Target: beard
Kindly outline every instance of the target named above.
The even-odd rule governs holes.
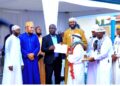
[[[93,39],[94,38],[97,36],[93,35]]]
[[[20,33],[15,32],[14,34],[17,38],[18,37]]]
[[[41,33],[37,33],[36,32],[37,36],[41,36],[43,34]]]
[[[76,25],[72,26],[70,25],[68,26],[72,29],[75,29],[76,27]]]
[[[29,35],[32,35],[34,33],[30,33],[28,32]]]

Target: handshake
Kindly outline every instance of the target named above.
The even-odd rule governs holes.
[[[94,57],[89,57],[86,55],[85,54],[82,60],[82,62],[88,61],[93,62],[94,60],[95,62]]]

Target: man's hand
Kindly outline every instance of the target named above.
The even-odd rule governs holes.
[[[30,60],[34,60],[34,54],[33,53],[29,53],[28,56],[28,57]]]
[[[88,58],[88,56],[86,55],[84,55],[84,58]]]
[[[87,45],[86,47],[83,43],[82,46],[85,51],[87,49]]]
[[[84,60],[83,58],[82,62],[86,61],[90,61],[91,62],[95,61],[94,58],[95,57],[87,57],[87,55],[84,55]]]
[[[45,56],[45,53],[41,51],[39,51],[38,55],[42,55]]]
[[[53,45],[49,47],[49,50],[54,50],[55,48]]]
[[[112,56],[112,60],[114,63],[117,59],[117,57],[114,53]]]
[[[87,55],[84,55],[84,59],[83,57],[82,62],[88,61],[88,59]]]
[[[12,71],[13,71],[13,66],[8,66],[9,70]]]
[[[93,57],[89,57],[88,60],[88,61],[92,62],[95,61]]]
[[[58,44],[62,44],[61,45],[65,43],[61,42]]]

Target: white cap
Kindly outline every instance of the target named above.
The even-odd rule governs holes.
[[[103,27],[99,27],[98,30],[97,28],[95,32],[106,32],[106,31]]]
[[[12,30],[15,30],[20,29],[20,26],[16,25],[13,25],[12,28]]]
[[[75,18],[71,17],[70,19],[69,17],[69,22],[73,21],[77,22],[77,20]]]
[[[92,30],[90,31],[96,31],[97,28],[98,30],[99,26],[96,24],[92,26]]]

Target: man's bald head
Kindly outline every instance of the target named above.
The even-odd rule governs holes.
[[[55,29],[56,29],[56,25],[54,24],[50,24],[49,26],[49,30],[50,28]]]
[[[55,24],[50,24],[49,27],[49,32],[51,35],[55,35],[56,29],[57,29]]]

